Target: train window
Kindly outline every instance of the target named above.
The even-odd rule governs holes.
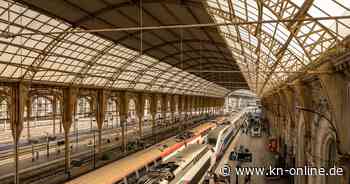
[[[133,172],[133,173],[127,176],[127,183],[136,183],[138,178],[137,179],[137,175],[136,172]]]
[[[215,146],[217,142],[217,139],[215,138],[209,138],[208,141],[209,144],[213,146]]]

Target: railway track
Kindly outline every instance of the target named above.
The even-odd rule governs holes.
[[[37,152],[46,151],[48,146],[46,141],[42,141],[41,143],[33,144],[34,145],[29,144],[25,146],[20,147],[19,150],[19,156],[29,155],[31,155],[26,158],[32,157],[33,153]],[[0,166],[6,163],[9,163],[13,160],[5,162],[5,160],[8,160],[13,158],[13,145],[9,145],[6,150],[4,150],[0,151]],[[106,135],[104,135],[103,139],[111,139],[114,138],[120,134],[120,128],[115,128],[117,129],[109,129],[103,130],[103,134],[108,134],[107,135],[108,137],[106,138]],[[80,132],[78,136],[79,138],[78,140],[80,144],[85,141],[93,138],[93,135],[89,129],[89,131],[85,131],[81,133]],[[61,134],[60,138],[54,141],[50,141],[49,143],[49,147],[51,150],[60,149],[60,146],[58,146],[57,142],[64,141],[64,137]],[[72,133],[70,136],[70,142],[71,144],[76,142],[76,134]],[[131,126],[130,124],[129,130],[133,130],[132,124]],[[149,126],[146,126],[145,129],[149,128]]]
[[[19,170],[21,183],[29,183],[33,184],[40,183],[62,183],[62,180],[55,182],[55,179],[60,178],[58,176],[65,176],[64,171],[64,157],[57,159],[40,164],[35,166]],[[156,143],[154,138],[157,137],[158,141],[165,139],[172,136],[177,133],[179,129],[178,127],[182,125],[179,122],[178,124],[174,124],[167,127],[160,127],[156,129],[156,135],[152,135],[152,132],[150,128],[147,131],[145,128],[144,133],[143,142],[148,146],[152,145]],[[77,153],[73,153],[71,157],[72,160],[78,160],[85,167],[92,163],[92,153],[91,148],[84,151]],[[117,152],[121,147],[121,142],[111,142],[109,146],[105,144],[102,148],[104,153],[113,152]],[[13,172],[6,175],[0,176],[0,181],[5,184],[9,184],[13,183]],[[132,137],[138,137],[132,135],[137,133],[132,131],[133,134],[127,134],[127,140],[131,142],[133,141]],[[46,144],[42,145],[38,145],[37,149],[46,149]],[[110,161],[115,161],[126,155],[122,154]],[[32,151],[26,150],[20,153],[30,155]],[[136,151],[144,148],[145,147],[140,147],[132,150],[132,151]],[[194,126],[196,125],[190,122],[189,126]],[[132,152],[128,152],[125,154],[129,154]],[[91,168],[86,171],[87,173]],[[47,182],[42,182],[44,180]],[[65,177],[62,179],[66,179]]]

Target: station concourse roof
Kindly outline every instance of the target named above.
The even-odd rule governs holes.
[[[248,88],[260,95],[284,82],[290,74],[297,72],[316,61],[323,53],[345,38],[350,32],[350,19],[341,19],[317,20],[318,17],[350,16],[350,2],[346,0],[236,0],[232,1],[222,0],[87,0],[0,0],[0,31],[18,36],[0,37],[0,77],[9,80],[27,80],[100,86],[108,88],[130,89],[212,96],[223,96],[236,89]],[[166,29],[84,32],[86,30],[177,25],[191,25],[208,23],[227,24],[219,26]],[[54,34],[42,34],[49,32],[58,32]],[[240,24],[228,24],[233,22]]]

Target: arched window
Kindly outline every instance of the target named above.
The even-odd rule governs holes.
[[[78,116],[83,118],[84,117],[89,117],[92,113],[91,102],[91,98],[89,97],[81,97],[78,99],[77,110],[77,114]]]
[[[40,120],[45,119],[51,116],[52,114],[52,103],[47,97],[39,96],[34,96],[33,100],[32,101],[32,112],[31,116],[35,118],[36,119]]]

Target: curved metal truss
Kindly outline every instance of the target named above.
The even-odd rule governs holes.
[[[208,11],[218,23],[229,22],[259,22],[256,24],[252,24],[225,26],[219,28],[228,45],[235,48],[231,50],[241,69],[249,72],[243,73],[249,84],[250,88],[258,94],[262,94],[267,90],[274,87],[287,79],[289,72],[297,71],[314,62],[326,51],[350,33],[350,19],[343,20],[309,21],[302,21],[305,19],[315,17],[330,17],[348,15],[350,14],[350,2],[346,0],[236,0],[232,1],[228,0],[207,0],[206,4]],[[296,20],[290,22],[258,23],[265,20],[282,20],[285,19]]]
[[[89,85],[112,88],[125,89],[148,90],[152,91],[213,96],[224,96],[228,90],[212,82],[206,80],[161,61],[155,58],[127,48],[119,44],[89,33],[63,33],[56,35],[44,35],[22,36],[10,38],[0,38],[0,77],[4,79],[13,80],[23,80],[66,83],[70,83],[80,85]],[[13,1],[0,0],[0,30],[16,33],[56,31],[79,30],[79,29],[63,21],[45,15]]]

